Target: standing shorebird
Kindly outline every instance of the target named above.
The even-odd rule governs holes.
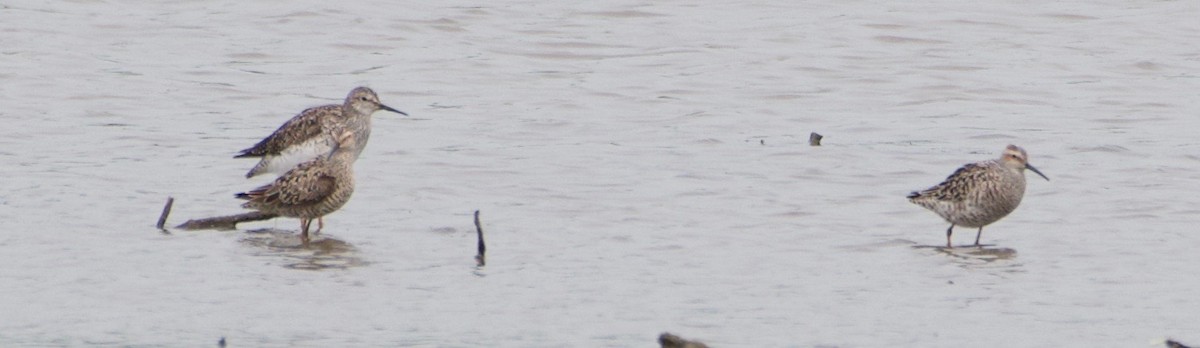
[[[339,135],[332,151],[326,156],[317,158],[301,164],[290,170],[270,184],[262,186],[248,192],[235,194],[237,198],[248,200],[242,207],[259,210],[264,213],[297,218],[301,219],[301,241],[307,245],[309,239],[308,230],[314,218],[318,219],[341,208],[350,198],[354,190],[353,165],[356,155],[359,151],[357,137],[352,131],[344,131]]]
[[[267,172],[281,174],[299,164],[330,153],[341,130],[348,130],[354,133],[356,143],[353,158],[356,159],[365,147],[371,131],[371,116],[375,111],[386,110],[407,116],[408,114],[382,104],[374,91],[366,87],[359,87],[352,90],[341,105],[326,105],[306,109],[286,122],[270,135],[251,147],[241,151],[235,158],[262,157],[259,163],[246,174],[247,179]]]
[[[910,193],[907,197],[911,202],[934,212],[952,224],[946,231],[947,247],[951,247],[951,237],[954,226],[976,227],[979,229],[975,240],[975,246],[980,246],[979,241],[983,227],[997,221],[1012,212],[1022,200],[1026,184],[1024,170],[1028,169],[1049,181],[1047,177],[1029,163],[1025,149],[1009,144],[999,159],[967,164],[957,170],[941,183],[923,191]]]

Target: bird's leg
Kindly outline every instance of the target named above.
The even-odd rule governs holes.
[[[946,234],[947,242],[946,247],[948,248],[952,248],[951,241],[952,230],[954,226],[953,223],[947,230]]]
[[[984,227],[980,227],[977,233],[977,236],[975,240],[975,246],[980,247],[980,237],[982,232],[982,228]]]
[[[309,240],[308,230],[311,224],[312,220],[308,219],[301,218],[301,225],[302,229],[301,238],[302,244],[307,245]]]
[[[313,233],[315,234],[319,234],[322,230],[324,225],[323,222],[323,217],[318,217],[317,222],[318,220],[318,229]]]

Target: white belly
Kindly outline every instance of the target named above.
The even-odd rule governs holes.
[[[327,156],[334,148],[323,140],[315,139],[296,145],[287,148],[279,154],[274,156],[268,156],[263,158],[263,172],[278,174],[283,174],[300,164],[311,160],[321,156]]]

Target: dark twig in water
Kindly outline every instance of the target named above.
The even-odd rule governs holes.
[[[477,262],[477,266],[481,267],[485,265],[485,255],[486,249],[483,236],[483,232],[481,226],[479,216],[479,210],[476,210],[474,214],[474,223],[476,227],[477,231],[478,241],[478,254],[474,257]]]
[[[811,146],[821,146],[821,141],[823,137],[823,136],[817,133],[813,132],[810,135],[809,142]]]
[[[173,197],[169,197],[165,204],[158,220],[156,226],[159,230],[166,231],[164,227],[165,224],[170,212],[173,205],[173,201],[174,201]]]
[[[686,340],[671,333],[665,332],[660,335],[658,341],[662,348],[708,348],[708,346],[700,342]]]
[[[175,227],[187,230],[214,229],[219,230],[232,230],[236,229],[236,224],[243,222],[267,220],[277,217],[275,214],[268,214],[255,211],[241,214],[231,215],[189,220],[186,222]]]
[[[1169,339],[1165,341],[1165,345],[1169,348],[1191,348],[1176,341]]]

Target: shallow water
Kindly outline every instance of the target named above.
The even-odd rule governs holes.
[[[744,1],[699,3],[613,1],[590,4],[521,2],[396,4],[379,1],[334,8],[325,3],[166,2],[155,4],[71,1],[0,3],[0,160],[0,212],[9,232],[0,234],[0,345],[207,345],[225,336],[232,346],[404,346],[609,347],[651,346],[662,330],[718,346],[907,347],[1139,347],[1164,336],[1200,343],[1200,298],[1196,297],[1200,169],[1200,78],[1200,8],[1185,0],[988,4],[945,1],[784,3]],[[304,107],[337,102],[355,85],[371,85],[386,103],[413,115],[376,114],[372,139],[356,166],[359,187],[349,205],[329,217],[318,249],[296,249],[293,218],[244,225],[241,231],[160,233],[152,226],[167,195],[177,199],[171,221],[241,212],[232,194],[263,183],[241,177],[254,161],[231,159]],[[963,163],[994,158],[1009,142],[1023,146],[1051,182],[1032,176],[1021,208],[984,231],[985,248],[940,249],[946,225],[937,216],[903,200],[906,193],[935,184]],[[478,208],[489,243],[488,266],[474,268],[475,236],[471,213]],[[826,135],[821,148],[806,145],[813,131]],[[972,231],[962,230],[955,243],[970,244]]]

